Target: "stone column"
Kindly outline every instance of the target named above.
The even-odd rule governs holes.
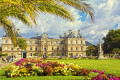
[[[103,51],[101,47],[101,40],[99,38],[99,52],[98,50],[99,55],[98,59],[105,59],[105,57],[103,55]]]

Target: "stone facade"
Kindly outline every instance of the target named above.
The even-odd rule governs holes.
[[[63,36],[59,35],[59,39],[50,38],[49,39],[48,34],[43,33],[43,34],[39,36],[37,33],[36,37],[30,38],[31,39],[27,39],[23,38],[26,40],[27,44],[27,50],[26,48],[27,53],[27,57],[32,56],[33,56],[34,53],[47,55],[48,57],[48,55],[54,57],[55,57],[57,53],[60,53],[60,56],[64,56],[62,57],[66,56],[70,57],[69,53],[70,54],[71,53],[77,57],[82,56],[86,56],[86,52],[85,37],[84,39],[80,33],[80,30],[76,31],[73,31],[73,33],[70,29],[68,34],[68,36],[65,32]],[[14,47],[10,38],[9,35],[7,35],[7,34],[3,36],[2,39],[2,52],[3,54],[8,53],[9,56],[14,55],[17,57],[19,57],[20,53],[20,51],[19,47]],[[21,37],[19,30],[17,30],[16,33],[16,35],[18,38]]]

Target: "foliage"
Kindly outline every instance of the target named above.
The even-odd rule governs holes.
[[[26,58],[24,58],[22,59],[13,65],[12,65],[5,71],[5,75],[8,77],[14,77],[29,76],[37,76],[35,75],[42,76],[54,76],[52,75],[57,76],[65,76],[69,75],[73,76],[71,75],[76,76],[87,76],[90,72],[90,70],[79,67],[81,66],[76,65],[72,64],[74,63],[66,64],[62,62],[56,62],[48,61],[44,61],[40,59],[28,58],[24,59]]]
[[[110,30],[106,36],[107,37],[103,37],[104,42],[103,45],[103,49],[105,53],[112,53],[112,50],[115,48],[120,48],[120,29],[116,29],[118,30]]]
[[[60,53],[56,53],[56,56],[60,56]]]
[[[25,40],[22,38],[18,38],[17,41],[17,45],[22,49],[26,50],[27,46],[26,40]]]
[[[118,48],[114,48],[112,52],[116,54],[116,55],[119,54],[120,56],[120,49]]]
[[[39,53],[39,56],[43,56],[43,53]]]
[[[6,53],[4,54],[0,54],[0,56],[8,56],[8,54]]]
[[[37,53],[32,54],[35,56],[37,56]]]
[[[86,54],[88,56],[98,56],[98,49],[92,45],[90,45],[87,47]]]

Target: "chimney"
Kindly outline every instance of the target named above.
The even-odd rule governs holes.
[[[69,35],[72,31],[73,30],[69,30]]]
[[[80,33],[80,30],[78,30],[78,33]]]
[[[64,38],[66,35],[66,33],[64,33]]]
[[[59,35],[59,39],[60,38],[63,36]]]
[[[37,32],[36,37],[38,37],[38,33]]]
[[[17,29],[17,33],[20,34],[19,29]]]

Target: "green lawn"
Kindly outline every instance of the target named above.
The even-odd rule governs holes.
[[[67,63],[70,62],[76,64],[77,64],[82,67],[84,68],[91,69],[97,69],[103,71],[105,70],[107,74],[108,73],[115,74],[116,75],[120,75],[120,60],[90,60],[84,59],[86,60],[78,59],[75,59],[71,60],[48,60],[51,61],[58,61]],[[6,76],[4,76],[4,72],[6,68],[5,68],[1,70],[0,71],[0,80],[39,80],[37,79],[42,80],[82,80],[86,77],[80,76],[38,76],[26,77],[12,78],[6,78]]]

